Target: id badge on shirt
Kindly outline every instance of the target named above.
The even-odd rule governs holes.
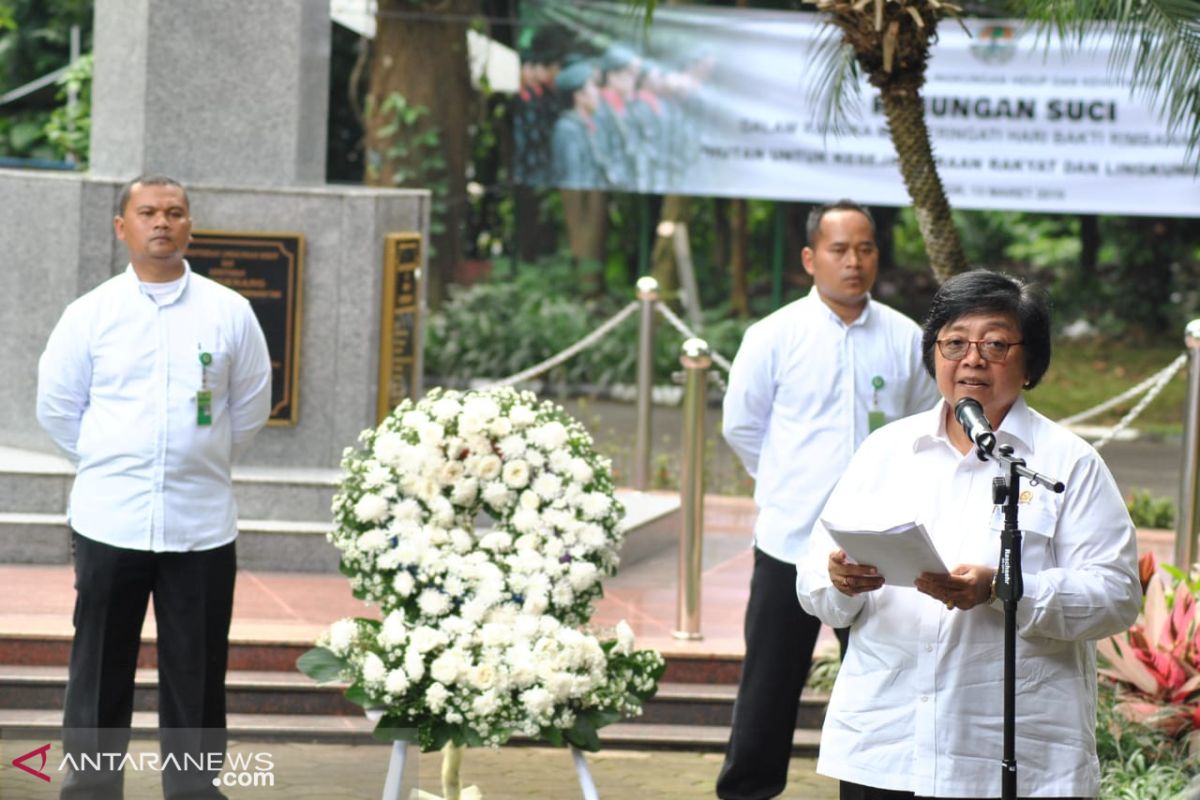
[[[884,426],[887,422],[886,416],[879,406],[879,391],[884,388],[885,382],[882,376],[877,375],[872,378],[873,396],[872,407],[868,414],[868,433],[873,432]]]

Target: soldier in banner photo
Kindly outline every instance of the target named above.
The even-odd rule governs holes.
[[[634,121],[631,107],[636,97],[637,85],[642,69],[642,61],[630,47],[618,43],[609,47],[600,60],[601,81],[600,88],[601,103],[596,115],[598,132],[604,143],[604,151],[610,157],[608,177],[611,185],[628,190],[642,189],[642,177],[647,173],[646,156],[648,143],[639,138],[639,130]]]
[[[598,133],[596,114],[601,103],[595,79],[595,71],[591,61],[583,60],[574,62],[560,71],[555,81],[555,89],[561,99],[562,109],[554,125],[552,137],[553,164],[552,171],[554,184],[560,188],[573,189],[603,189],[609,186],[604,143]]]

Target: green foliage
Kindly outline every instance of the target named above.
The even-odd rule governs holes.
[[[90,146],[91,92],[93,69],[93,56],[87,53],[74,63],[58,81],[60,89],[56,97],[64,103],[52,112],[43,130],[48,143],[55,148],[55,157],[62,160],[73,160],[78,163],[87,164]],[[74,92],[77,100],[73,110],[66,102],[70,92]]]
[[[1166,497],[1155,497],[1147,490],[1134,490],[1126,503],[1135,526],[1141,528],[1169,529],[1174,527],[1175,512],[1174,501]]]
[[[522,265],[515,278],[497,277],[468,288],[452,287],[449,300],[428,320],[425,350],[426,372],[459,383],[482,377],[503,378],[537,364],[591,333],[633,298],[633,292],[585,300],[578,297],[578,284],[568,257],[562,256],[531,265]],[[635,314],[594,345],[541,378],[553,383],[596,386],[635,382],[637,350],[637,322]],[[717,352],[732,358],[750,321],[728,318],[721,308],[709,313],[702,333]],[[679,370],[680,334],[664,323],[657,326],[655,340],[655,383],[670,384],[673,373]]]
[[[1146,800],[1150,798],[1171,798],[1184,789],[1190,779],[1200,771],[1200,767],[1195,760],[1188,758],[1186,741],[1177,739],[1162,731],[1131,720],[1119,710],[1120,703],[1128,699],[1125,692],[1108,680],[1100,680],[1098,690],[1096,739],[1098,756],[1101,763],[1101,783],[1100,800]]]
[[[367,119],[378,117],[380,123],[374,132],[379,141],[387,141],[386,150],[368,150],[366,166],[367,174],[374,179],[389,172],[394,186],[428,188],[431,192],[430,236],[435,238],[446,231],[446,205],[449,185],[446,159],[442,153],[442,133],[438,126],[432,123],[430,109],[423,105],[409,103],[399,92],[392,92],[376,107],[376,100],[372,95],[367,97],[365,112]],[[435,255],[431,245],[430,256]]]

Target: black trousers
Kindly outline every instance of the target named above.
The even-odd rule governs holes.
[[[733,713],[731,733],[723,766],[717,780],[717,795],[724,800],[763,800],[779,795],[785,789],[800,696],[807,677],[821,622],[801,609],[796,594],[796,566],[780,561],[754,548],[754,563],[744,627],[745,656]],[[838,631],[839,636],[845,648],[846,631]]]
[[[123,796],[123,771],[107,768],[127,750],[134,699],[134,680],[142,625],[151,596],[157,621],[158,695],[161,754],[163,762],[184,765],[184,769],[162,769],[163,796],[171,800],[224,797],[212,783],[218,771],[196,768],[196,760],[208,753],[226,752],[225,679],[236,567],[235,543],[209,550],[181,553],[158,553],[112,547],[73,533],[76,599],[64,715],[64,750],[80,768],[68,766],[60,797],[64,800],[120,800]],[[83,759],[89,754],[102,754],[99,769]]]
[[[839,800],[937,800],[936,798],[918,797],[910,792],[903,792],[869,787],[847,782],[841,782]],[[1083,798],[1046,798],[1043,800],[1086,800]],[[1026,797],[1020,800],[1028,800]]]

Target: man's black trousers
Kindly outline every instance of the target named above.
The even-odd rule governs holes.
[[[73,638],[64,713],[64,749],[67,754],[124,753],[128,744],[134,697],[134,680],[141,630],[149,600],[152,596],[157,627],[158,707],[162,759],[175,753],[174,763],[185,764],[184,756],[191,756],[190,768],[202,754],[226,752],[225,679],[236,567],[235,543],[209,550],[180,553],[159,553],[119,548],[97,542],[73,532],[76,597]],[[61,794],[63,800],[123,797],[123,771],[85,768],[68,770]],[[218,772],[192,768],[162,770],[163,795],[170,800],[223,797],[212,783]]]

